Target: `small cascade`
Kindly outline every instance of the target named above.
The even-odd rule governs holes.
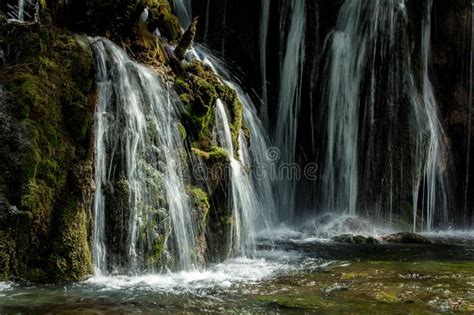
[[[174,6],[176,14],[180,22],[182,27],[186,28],[191,24],[192,20],[192,11],[191,0],[174,0]]]
[[[99,97],[95,121],[95,176],[96,188],[94,206],[94,234],[93,243],[96,274],[121,273],[137,274],[145,272],[153,272],[162,267],[183,270],[191,269],[196,265],[195,240],[195,219],[187,198],[178,149],[183,146],[176,124],[177,112],[172,95],[154,72],[130,60],[122,49],[105,39],[93,39],[93,48],[96,60]]]
[[[432,1],[427,1],[422,28],[420,88],[417,84],[413,63],[408,48],[410,44],[408,14],[403,0],[371,1],[346,0],[340,11],[335,31],[330,34],[326,41],[326,62],[323,69],[328,79],[322,84],[321,91],[323,108],[322,112],[326,120],[325,128],[324,155],[322,165],[323,174],[319,191],[321,212],[355,215],[362,212],[377,220],[388,220],[390,226],[394,220],[409,221],[403,212],[406,207],[406,200],[411,194],[413,229],[431,230],[435,223],[435,217],[444,224],[448,222],[448,203],[446,194],[444,134],[437,112],[437,106],[429,76],[429,56]]]
[[[33,0],[18,0],[18,4],[16,5],[7,4],[8,9],[7,16],[10,20],[11,19],[17,20],[23,22],[32,20],[35,17],[31,16],[36,13],[37,9],[37,2]]]
[[[422,191],[424,197],[422,210],[426,215],[425,229],[429,232],[433,229],[436,212],[438,212],[443,222],[448,222],[449,217],[448,212],[448,203],[446,182],[442,172],[446,166],[445,157],[446,151],[444,147],[445,135],[440,121],[438,117],[438,108],[432,85],[429,76],[429,68],[431,37],[431,13],[433,4],[433,0],[426,0],[426,4],[425,15],[423,19],[422,43],[423,99],[424,107],[428,120],[428,126],[429,138],[427,157],[426,157]],[[413,227],[416,231],[416,221]]]
[[[274,190],[274,161],[270,155],[271,151],[269,145],[270,142],[266,131],[262,122],[258,117],[255,106],[249,96],[239,86],[227,81],[226,84],[236,91],[240,101],[243,106],[244,124],[248,129],[250,133],[250,145],[241,134],[241,145],[238,149],[242,151],[240,154],[243,164],[253,173],[253,186],[258,200],[257,217],[257,227],[267,229],[275,226],[277,220],[275,210],[276,208]]]
[[[18,5],[18,20],[23,21],[24,21],[24,14],[25,4],[25,0],[19,0]]]
[[[220,145],[228,152],[231,171],[231,195],[232,223],[230,231],[228,250],[228,257],[237,255],[242,256],[250,255],[255,251],[256,223],[256,211],[259,207],[255,194],[248,176],[243,169],[242,156],[238,157],[235,154],[235,149],[232,140],[229,122],[222,100],[216,100],[216,127],[219,138]],[[243,148],[238,151],[243,154],[244,150]],[[242,138],[241,133],[238,138]]]
[[[196,49],[196,55],[204,63],[210,66],[216,74],[222,78],[224,84],[235,90],[240,101],[243,106],[243,121],[245,126],[250,132],[249,143],[247,143],[241,133],[242,142],[246,144],[245,148],[239,148],[240,152],[249,150],[246,155],[248,159],[241,160],[252,174],[250,182],[255,198],[254,204],[252,209],[255,213],[256,225],[259,230],[271,228],[276,224],[277,220],[275,211],[277,208],[275,202],[274,183],[276,179],[275,160],[271,152],[269,135],[257,113],[256,106],[250,97],[237,82],[237,78],[233,77],[219,59],[214,56],[202,46],[198,45]],[[244,176],[249,176],[245,171]]]
[[[304,35],[305,29],[305,6],[304,1],[297,0],[293,0],[283,5],[281,17],[281,30],[282,56],[280,72],[281,77],[280,84],[280,89],[277,107],[276,118],[276,123],[274,140],[276,145],[280,151],[280,158],[279,162],[282,164],[290,164],[295,162],[296,156],[296,140],[301,99],[301,94],[303,70],[303,63],[305,55],[304,47],[305,47]],[[286,178],[288,179],[280,179],[279,188],[279,213],[280,219],[284,220],[293,219],[295,191],[295,179]],[[286,37],[282,35],[286,33]]]

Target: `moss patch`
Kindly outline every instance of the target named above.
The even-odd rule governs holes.
[[[17,179],[9,178],[5,184],[16,188],[2,192],[11,207],[15,207],[19,210],[10,214],[15,225],[3,228],[5,234],[15,234],[15,256],[9,258],[9,273],[4,277],[38,281],[53,281],[52,275],[58,275],[54,279],[61,281],[82,279],[91,270],[86,227],[87,215],[82,202],[85,198],[80,190],[77,194],[65,193],[74,189],[69,185],[73,166],[88,158],[89,134],[94,107],[91,99],[93,84],[93,64],[91,51],[79,43],[74,36],[56,28],[36,25],[17,26],[2,24],[0,30],[2,36],[10,46],[6,59],[6,64],[0,71],[7,96],[11,101],[5,108],[11,119],[20,125],[22,141],[18,147],[9,149],[7,154],[19,157]],[[56,220],[60,221],[60,226],[54,226]],[[56,233],[55,229],[60,229],[61,233]],[[8,162],[15,159],[8,157]]]

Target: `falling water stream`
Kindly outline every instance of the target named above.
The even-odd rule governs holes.
[[[448,222],[447,201],[443,161],[445,152],[443,130],[437,115],[437,106],[429,76],[429,56],[432,2],[428,0],[423,21],[421,54],[422,70],[421,89],[417,87],[411,58],[407,50],[402,51],[403,47],[408,47],[408,18],[404,0],[376,1],[345,0],[340,12],[336,28],[326,41],[327,61],[324,69],[327,77],[322,89],[322,103],[325,107],[326,127],[325,156],[323,160],[323,174],[319,192],[322,210],[331,213],[359,214],[359,208],[363,206],[365,211],[374,212],[375,217],[386,218],[391,223],[394,216],[401,208],[398,197],[406,186],[410,184],[413,198],[413,229],[429,230],[433,228],[435,215],[443,216],[443,222]],[[403,156],[411,156],[411,162],[397,157],[397,150],[403,150],[403,143],[411,143]],[[408,124],[408,135],[400,128],[401,124]],[[376,183],[381,189],[371,187],[368,183]],[[402,174],[396,174],[394,169],[401,170]],[[380,96],[384,88],[386,96]]]
[[[182,145],[176,123],[177,113],[173,97],[166,87],[152,71],[130,60],[123,50],[105,39],[94,39],[93,47],[96,56],[99,103],[96,115],[95,132],[96,136],[95,153],[95,172],[96,188],[94,207],[94,254],[96,273],[101,274],[121,268],[131,273],[150,272],[158,265],[160,259],[164,259],[168,250],[174,261],[164,263],[169,267],[188,271],[195,266],[195,219],[186,194],[178,152]],[[106,233],[107,229],[118,229],[127,235],[117,240],[117,235]],[[125,240],[126,245],[116,244],[118,248],[110,249],[105,245]],[[115,222],[120,215],[122,222]],[[115,211],[111,219],[109,212]],[[109,227],[108,224],[119,225]],[[108,206],[109,201],[114,203]]]
[[[280,79],[279,94],[276,115],[276,121],[274,141],[276,146],[280,151],[280,157],[279,161],[282,165],[295,163],[296,155],[296,141],[300,108],[303,68],[303,63],[305,55],[304,47],[305,45],[304,37],[305,27],[305,8],[304,1],[292,0],[283,5],[281,16],[281,32],[282,58],[280,66]],[[281,220],[289,220],[293,218],[295,203],[295,178],[280,178],[279,189],[279,216]]]

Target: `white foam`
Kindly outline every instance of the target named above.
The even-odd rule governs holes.
[[[14,285],[12,282],[0,282],[0,296],[3,296],[2,292],[5,292],[13,289]]]
[[[295,257],[289,253],[266,251],[262,255],[273,259],[271,261],[265,258],[252,259],[248,258],[237,258],[210,267],[206,270],[185,271],[173,273],[143,275],[139,276],[109,276],[105,277],[101,276],[91,278],[83,283],[95,286],[99,291],[111,291],[129,289],[134,290],[173,293],[177,294],[184,293],[194,293],[198,292],[202,294],[202,290],[211,289],[223,289],[228,288],[234,285],[245,283],[245,284],[258,282],[272,277],[283,272],[288,271],[293,268],[287,263]]]

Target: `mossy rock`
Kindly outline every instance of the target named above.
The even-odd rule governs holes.
[[[425,237],[419,234],[415,233],[406,232],[402,232],[400,233],[383,236],[381,239],[386,242],[392,243],[413,244],[432,244],[432,241]]]
[[[332,241],[347,244],[379,244],[378,240],[372,237],[368,237],[360,235],[344,234],[343,235],[339,235],[334,237],[331,239]]]
[[[82,189],[73,190],[70,183],[73,166],[89,158],[89,137],[94,108],[93,97],[94,78],[92,52],[69,33],[54,27],[31,24],[19,25],[0,24],[0,35],[7,40],[0,43],[5,52],[5,66],[0,69],[0,74],[9,103],[2,105],[10,120],[18,126],[18,145],[9,147],[6,153],[6,170],[15,170],[16,178],[8,177],[0,188],[0,194],[5,196],[8,204],[18,210],[8,214],[16,225],[0,226],[4,235],[15,234],[14,255],[9,255],[8,278],[31,281],[64,281],[81,279],[91,271],[91,259],[87,241],[89,233],[86,227],[90,214],[82,202],[92,195]],[[0,136],[1,142],[11,136],[7,133]],[[61,219],[61,226],[54,225]],[[4,49],[7,42],[10,49]],[[59,228],[61,233],[56,233]]]

